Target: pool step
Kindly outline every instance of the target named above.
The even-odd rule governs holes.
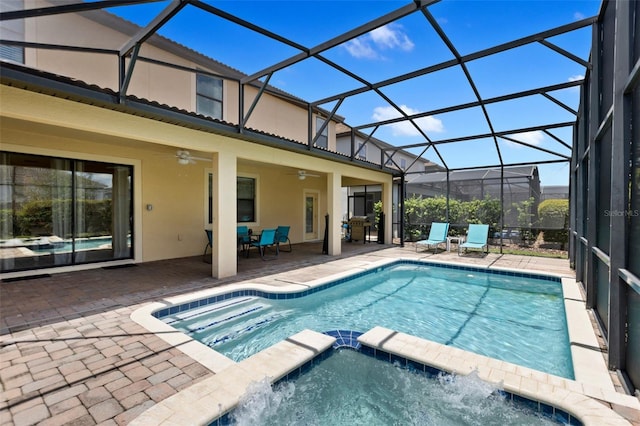
[[[175,325],[177,323],[187,323],[196,320],[201,317],[208,315],[214,314],[217,316],[224,315],[225,312],[233,311],[239,307],[246,306],[260,299],[256,297],[239,297],[237,298],[228,299],[217,303],[208,304],[201,307],[187,310],[167,316],[162,318],[162,321],[170,325]]]
[[[250,334],[258,331],[267,326],[271,326],[273,322],[277,321],[283,317],[281,313],[267,312],[262,312],[254,311],[254,317],[249,319],[243,317],[241,320],[227,323],[225,327],[216,327],[216,329],[207,329],[204,337],[201,341],[210,347],[215,348],[215,346]]]
[[[254,332],[283,317],[282,313],[273,312],[268,302],[264,299],[257,297],[245,297],[226,300],[222,302],[183,312],[172,316],[170,323],[165,317],[165,321],[194,338],[201,341],[211,347],[242,335]]]

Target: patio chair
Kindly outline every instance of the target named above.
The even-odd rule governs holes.
[[[465,253],[468,248],[474,249],[480,249],[484,251],[485,247],[488,255],[488,239],[489,225],[485,224],[469,224],[466,241],[458,245],[458,255],[461,255],[461,251],[464,247]]]
[[[277,243],[275,239],[276,233],[276,229],[266,229],[262,231],[259,239],[251,242],[248,248],[247,253],[247,258],[249,255],[251,247],[256,247],[259,251],[262,260],[266,260],[265,255],[266,248],[271,246],[275,246],[276,250],[276,257],[279,253],[279,248]]]
[[[237,244],[239,251],[246,253],[251,242],[251,234],[249,228],[246,226],[237,226]]]
[[[209,230],[205,229],[205,232],[207,236],[208,240],[208,242],[206,246],[205,247],[203,255],[203,261],[207,262],[207,256],[206,258],[207,251],[210,247],[212,250],[212,230]]]
[[[290,226],[278,226],[276,230],[275,240],[278,245],[281,243],[287,243],[289,244],[289,248],[288,252],[291,252],[292,250],[291,242],[288,236],[290,228]],[[288,250],[283,250],[286,251]]]
[[[434,247],[434,255],[436,252],[439,244],[447,241],[447,237],[449,228],[449,223],[445,223],[433,222],[430,229],[429,235],[427,239],[416,242],[416,253],[419,247],[426,247],[428,248],[433,245]]]

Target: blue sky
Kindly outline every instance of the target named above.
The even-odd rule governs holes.
[[[597,15],[601,2],[593,0],[569,1],[518,1],[443,0],[427,8],[461,56]],[[304,46],[310,48],[408,4],[408,1],[224,0],[207,3]],[[373,83],[450,60],[454,56],[421,13],[417,12],[324,52],[324,57]],[[192,6],[188,6],[160,30],[161,34],[250,75],[298,53],[297,49],[290,47],[212,15]],[[583,78],[585,70],[582,65],[539,43],[535,43],[466,63],[480,96],[484,99]],[[460,67],[452,67],[383,88],[382,92],[409,114],[426,112],[445,107],[476,101],[475,95]],[[275,73],[270,84],[308,101],[316,101],[350,90],[362,87],[361,83],[312,57]],[[486,106],[494,131],[504,131],[576,119],[571,113],[541,95]],[[437,141],[489,132],[489,125],[480,107],[421,118],[417,122],[430,138]],[[500,164],[493,138],[441,145],[437,148],[450,168]],[[345,99],[338,112],[349,125],[356,126],[396,117],[399,113],[376,93],[368,92]],[[584,59],[588,58],[591,40],[591,28],[588,27],[548,39],[551,43]],[[424,138],[407,123],[383,126],[373,134],[377,138],[398,146],[424,142]],[[499,144],[504,163],[554,159],[559,157],[500,139]],[[169,3],[159,3],[114,8],[110,11],[143,26]],[[570,155],[570,151],[548,135],[538,131],[513,136],[518,140],[540,148]],[[567,163],[540,166],[542,185],[568,184],[569,167]],[[553,98],[574,109],[578,108],[579,94],[578,87],[549,93]],[[570,128],[550,131],[556,137],[568,143],[572,140]],[[441,164],[432,148],[423,156]],[[323,107],[331,111],[335,103],[325,103]],[[423,149],[413,149],[419,155]],[[370,133],[373,127],[362,131]]]

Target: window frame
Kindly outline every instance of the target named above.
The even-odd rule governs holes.
[[[317,138],[314,144],[317,147],[321,148],[328,149],[329,144],[328,143],[328,132],[329,126],[327,125],[324,129],[322,133],[318,135],[317,132],[324,124],[327,120],[319,116],[316,116],[315,124],[316,126],[315,130]]]
[[[216,119],[223,120],[224,94],[224,80],[221,78],[217,78],[199,71],[195,76],[195,109],[197,113]],[[206,94],[200,82],[205,79],[210,83],[215,82],[219,84],[220,94],[220,98]],[[201,100],[205,101],[209,105],[219,105],[219,117],[215,113],[215,107],[213,111],[205,111],[204,109],[200,109],[199,106]]]
[[[252,220],[242,221],[239,216],[240,212],[238,205],[241,199],[239,195],[238,189],[236,187],[236,196],[237,208],[236,217],[237,223],[248,224],[258,224],[258,177],[254,175],[242,174],[238,174],[236,178],[237,186],[238,188],[239,180],[242,179],[253,180],[253,188],[254,192],[252,200],[253,200],[253,215]],[[244,197],[242,200],[245,200]],[[245,199],[250,200],[252,199]]]

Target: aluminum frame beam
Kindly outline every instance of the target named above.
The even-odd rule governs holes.
[[[500,149],[492,122],[483,99],[466,65],[454,44],[453,44],[435,18],[426,9],[422,9],[423,14],[436,32],[457,60],[477,100],[482,111],[488,126],[493,136],[494,144],[501,165],[503,162],[502,154]]]
[[[165,0],[101,0],[103,1],[85,2],[47,7],[10,11],[0,13],[0,22],[4,21],[54,15],[68,13],[73,13],[89,11],[122,6],[148,3],[164,1]]]
[[[574,81],[528,90],[486,99],[484,101],[485,105],[502,102],[502,101],[511,100],[538,94],[543,94],[552,91],[560,90],[581,85],[583,81]],[[466,109],[480,106],[480,102],[476,101],[457,105],[409,115],[409,118],[414,119]],[[392,124],[405,121],[402,117],[384,120],[368,123],[352,127],[359,130],[364,129],[378,125]]]
[[[305,59],[314,56],[350,40],[358,37],[386,24],[393,22],[398,19],[408,15],[429,5],[437,2],[440,0],[413,0],[415,1],[374,20],[368,22],[352,30],[342,34],[318,45],[273,65],[248,76],[243,79],[241,83],[247,83],[260,78],[269,73],[281,70]]]
[[[126,56],[134,49],[135,45],[143,43],[152,36],[167,22],[188,4],[188,2],[184,0],[173,0],[169,6],[168,6],[162,11],[148,24],[123,45],[120,49],[120,56]]]
[[[463,62],[468,62],[535,42],[542,39],[559,35],[592,25],[597,21],[597,17],[591,17],[582,20],[515,40],[460,57]],[[379,88],[410,79],[448,68],[458,65],[458,59],[453,59],[407,73],[372,84],[374,88]],[[363,87],[311,102],[315,105],[330,102],[344,96],[351,96],[365,92],[370,89]]]

